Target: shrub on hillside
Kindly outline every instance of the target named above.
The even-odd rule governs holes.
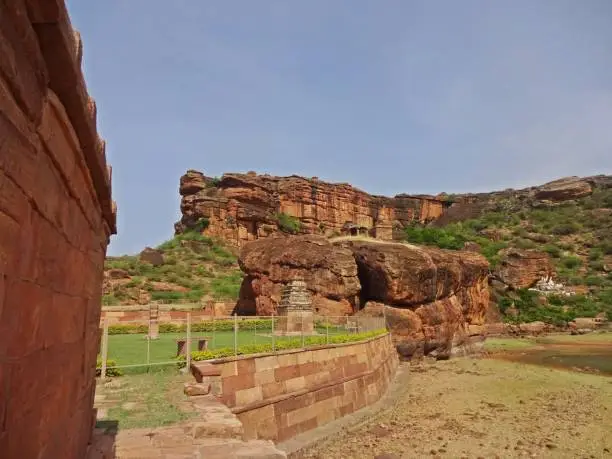
[[[445,249],[459,250],[463,248],[466,238],[462,235],[456,232],[442,228],[415,226],[410,226],[405,228],[406,241],[416,244],[437,246],[437,247]]]
[[[201,233],[208,228],[209,224],[209,219],[204,217],[203,217],[198,220],[196,224],[194,225],[193,230],[199,233]]]
[[[296,234],[300,232],[301,228],[301,221],[295,217],[289,215],[285,213],[281,212],[276,214],[277,223],[281,231],[292,234]]]
[[[562,260],[562,262],[563,266],[569,269],[574,269],[582,265],[582,261],[579,257],[572,255],[565,257]]]
[[[557,325],[564,325],[575,318],[575,314],[570,311],[566,311],[562,306],[551,303],[543,305],[539,298],[539,293],[525,289],[518,289],[509,296],[502,297],[498,303],[501,312],[506,314],[510,306],[513,306],[516,311],[516,315],[505,315],[504,319],[506,322],[517,323],[540,321]]]
[[[561,249],[555,245],[553,244],[546,244],[544,247],[544,251],[554,258],[559,258],[561,255]]]
[[[568,235],[576,233],[580,230],[580,225],[574,222],[566,223],[556,225],[551,228],[551,233],[557,235]]]

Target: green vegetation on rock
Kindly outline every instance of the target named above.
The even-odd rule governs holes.
[[[115,269],[124,270],[129,277],[125,282],[111,281],[112,289],[103,296],[103,305],[111,305],[136,303],[142,294],[148,295],[151,300],[167,303],[195,303],[205,297],[216,300],[237,299],[243,276],[238,266],[236,255],[221,243],[196,231],[191,231],[179,235],[159,245],[156,249],[162,252],[164,263],[158,266],[141,261],[138,255],[132,256],[108,257],[105,263],[105,270]],[[198,224],[202,231],[208,223],[207,219],[201,219]]]
[[[278,225],[281,231],[292,234],[296,234],[300,232],[301,228],[301,221],[295,217],[294,217],[282,212],[275,214]]]
[[[595,188],[591,196],[575,200],[551,204],[540,204],[506,195],[492,197],[477,218],[451,223],[442,227],[415,225],[405,229],[405,238],[408,242],[455,250],[463,249],[466,242],[478,244],[480,252],[490,261],[492,271],[500,261],[500,249],[509,248],[537,250],[548,254],[555,268],[558,281],[568,286],[576,287],[579,294],[565,297],[540,297],[534,292],[511,291],[499,298],[500,309],[504,312],[513,304],[519,316],[506,316],[507,321],[529,321],[538,320],[560,324],[577,317],[592,317],[603,311],[612,319],[612,278],[610,272],[612,265],[612,188]]]

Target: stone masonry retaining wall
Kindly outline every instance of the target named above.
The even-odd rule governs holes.
[[[95,418],[93,408],[96,357],[99,347],[100,303],[104,257],[110,234],[115,232],[115,206],[111,200],[110,171],[106,166],[104,142],[96,134],[96,105],[88,95],[81,71],[82,46],[79,34],[72,29],[63,0],[15,0],[0,2],[0,456],[8,459],[85,458]]]
[[[387,334],[364,342],[326,346],[305,350],[288,351],[275,355],[259,355],[217,360],[210,362],[221,367],[221,391],[220,398],[238,417],[245,427],[245,438],[281,441],[351,413],[378,400],[385,391],[398,365],[398,357],[389,334]]]

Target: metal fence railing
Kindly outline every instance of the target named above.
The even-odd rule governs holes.
[[[121,373],[139,373],[157,367],[190,365],[193,351],[197,359],[205,359],[263,352],[274,352],[296,348],[304,348],[358,340],[362,337],[367,338],[369,332],[386,330],[385,317],[337,316],[300,316],[291,319],[281,316],[226,316],[192,317],[192,312],[185,312],[181,317],[167,321],[139,319],[112,322],[110,317],[105,317],[101,325],[102,338],[97,373],[103,378]]]

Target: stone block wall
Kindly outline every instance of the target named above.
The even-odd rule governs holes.
[[[281,441],[351,413],[376,401],[383,395],[398,365],[398,356],[388,334],[364,342],[325,346],[313,349],[288,351],[274,355],[260,355],[216,360],[214,364],[221,367],[221,391],[220,398],[238,417],[245,427],[245,438]]]
[[[110,235],[115,232],[115,206],[111,199],[110,172],[106,165],[104,142],[97,136],[95,103],[88,95],[81,71],[82,44],[78,33],[72,29],[63,0],[0,0],[0,455],[4,458],[85,458],[94,420],[95,361],[99,346],[100,299],[104,258]]]

